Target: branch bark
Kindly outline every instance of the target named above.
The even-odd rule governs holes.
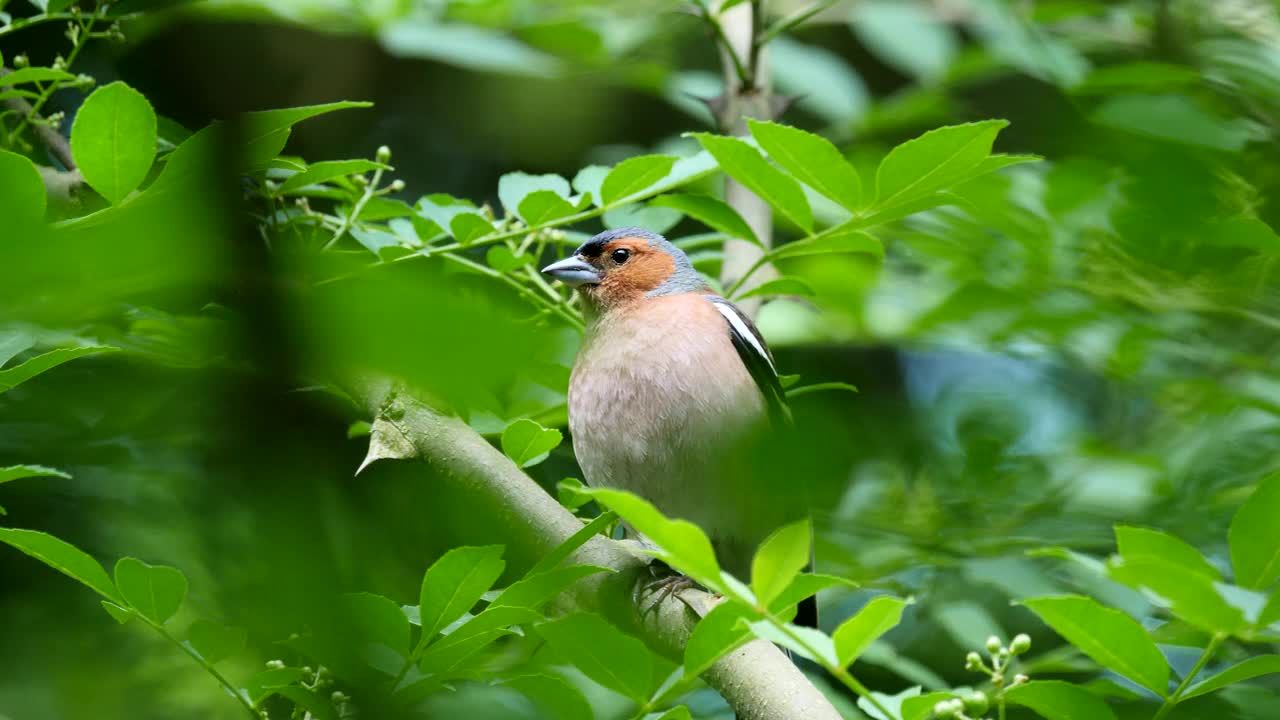
[[[25,118],[31,118],[30,125],[39,141],[66,170],[61,171],[45,166],[38,166],[49,197],[59,201],[72,202],[77,201],[77,193],[85,183],[83,178],[76,165],[68,140],[59,132],[45,123],[26,99],[19,97],[11,97],[0,100],[0,106]],[[9,68],[0,67],[0,78],[12,72]]]
[[[724,72],[724,95],[713,105],[720,133],[740,135],[747,133],[746,118],[769,119],[773,117],[772,97],[766,48],[757,44],[756,39],[762,20],[759,16],[761,2],[740,3],[721,13],[712,21],[719,22],[729,47],[720,47]],[[737,181],[727,177],[725,189],[726,202],[742,216],[766,248],[772,247],[772,214],[769,205]],[[762,257],[765,250],[745,240],[731,239],[726,241],[720,279],[724,287],[729,288]],[[778,276],[776,270],[770,265],[761,268],[740,288],[743,293]],[[762,303],[758,297],[737,302],[742,310],[754,319]],[[750,85],[744,85],[735,71],[735,56],[750,69]]]
[[[503,541],[543,556],[583,527],[581,522],[460,418],[443,414],[387,380],[367,378],[348,383],[348,392],[376,416],[369,459],[415,459],[426,463],[446,483],[491,508],[503,519]],[[641,615],[629,599],[646,563],[621,543],[597,536],[570,556],[569,563],[603,566],[618,572],[593,576],[579,582],[568,599],[574,607],[606,613],[613,621],[635,632],[654,650],[678,662],[698,617],[689,607],[698,607],[703,615],[715,604],[712,595],[689,589]],[[758,639],[724,657],[702,678],[723,696],[741,720],[840,720],[836,709],[776,646]]]

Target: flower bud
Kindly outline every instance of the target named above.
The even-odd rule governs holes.
[[[15,69],[20,69],[29,66],[29,59],[25,53],[17,56],[13,60],[13,65]]]
[[[936,703],[933,708],[934,715],[941,720],[944,719],[954,718],[955,714],[951,705],[950,701],[944,700]]]
[[[980,717],[984,715],[990,709],[990,703],[987,696],[984,692],[978,691],[963,699],[963,702],[966,713]]]
[[[273,669],[281,669],[285,667],[284,661],[276,659],[275,660],[271,660],[266,663],[266,667]]]
[[[1027,683],[1030,679],[1027,675],[1023,674],[1017,674],[1014,678],[1012,686],[1016,686],[1021,685]]]
[[[970,651],[966,656],[966,661],[965,670],[978,671],[982,670],[982,660],[979,653]]]
[[[999,638],[993,635],[988,638],[986,642],[986,649],[993,655],[998,653],[1002,648],[1002,644]]]
[[[1026,634],[1017,634],[1012,641],[1009,650],[1014,655],[1020,655],[1027,652],[1031,647],[1031,638]]]
[[[378,148],[376,152],[376,160],[381,163],[387,163],[391,158],[391,150],[388,146],[384,145]]]
[[[332,702],[337,703],[343,703],[350,699],[346,694],[341,691],[334,691],[331,695]]]
[[[402,191],[405,187],[404,181],[400,179],[395,179],[389,186],[390,192],[397,192]]]

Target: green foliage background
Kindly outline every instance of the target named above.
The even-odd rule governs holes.
[[[583,318],[573,300],[534,271],[603,227],[639,224],[668,234],[717,285],[725,238],[752,235],[722,197],[727,173],[774,207],[777,279],[762,287],[759,324],[787,375],[805,444],[777,461],[780,481],[804,474],[816,492],[817,582],[778,569],[777,587],[821,589],[824,632],[794,648],[847,675],[809,668],[847,717],[930,718],[937,702],[982,689],[1014,717],[1274,718],[1280,536],[1278,414],[1280,159],[1280,10],[1269,0],[768,2],[772,88],[795,100],[776,125],[754,122],[744,140],[718,136],[704,99],[722,91],[720,57],[700,11],[662,2],[208,0],[194,3],[0,1],[0,191],[0,540],[40,555],[17,527],[50,532],[99,559],[69,569],[115,605],[110,618],[90,592],[17,551],[0,552],[0,717],[243,716],[203,664],[272,716],[566,717],[731,716],[715,693],[694,681],[645,706],[673,666],[594,614],[556,615],[528,589],[514,608],[488,599],[486,646],[449,674],[403,661],[436,633],[410,644],[430,607],[428,567],[453,584],[450,563],[487,569],[476,595],[520,581],[543,557],[504,536],[504,518],[417,467],[362,463],[373,418],[343,395],[341,378],[353,368],[400,376],[466,421],[585,518],[607,505],[633,523],[666,523],[620,499],[583,492],[564,427],[564,393]],[[747,602],[771,603],[759,584],[707,641],[716,652],[747,629],[793,646]],[[669,562],[733,598],[743,591],[708,570],[695,542],[668,546]],[[39,132],[61,132],[86,184],[63,192],[67,166]],[[410,667],[423,675],[412,702],[390,701],[386,681]],[[644,678],[601,676],[579,637]],[[761,558],[785,568],[800,548],[783,537]],[[1032,681],[1009,690],[991,676],[1008,662]],[[992,635],[1002,640],[975,675],[965,664]],[[439,614],[448,643],[462,614]],[[556,590],[587,569],[540,580]],[[369,658],[370,636],[395,657]],[[44,120],[14,110],[14,99],[34,105]]]

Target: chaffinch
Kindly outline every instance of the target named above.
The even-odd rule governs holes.
[[[748,578],[754,549],[773,530],[806,512],[794,480],[764,472],[763,439],[790,420],[772,356],[754,324],[728,300],[711,292],[683,252],[657,233],[634,227],[605,231],[579,246],[573,256],[547,266],[542,272],[578,289],[589,325],[571,375],[568,397],[569,423],[576,455],[589,485],[622,489],[646,498],[665,514],[695,522],[709,535],[721,566],[739,578]],[[803,605],[796,622],[816,623],[816,607]]]

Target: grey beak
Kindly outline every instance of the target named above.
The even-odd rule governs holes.
[[[550,276],[572,287],[587,284],[595,284],[600,282],[601,278],[598,270],[577,256],[573,256],[544,267],[541,272]]]

